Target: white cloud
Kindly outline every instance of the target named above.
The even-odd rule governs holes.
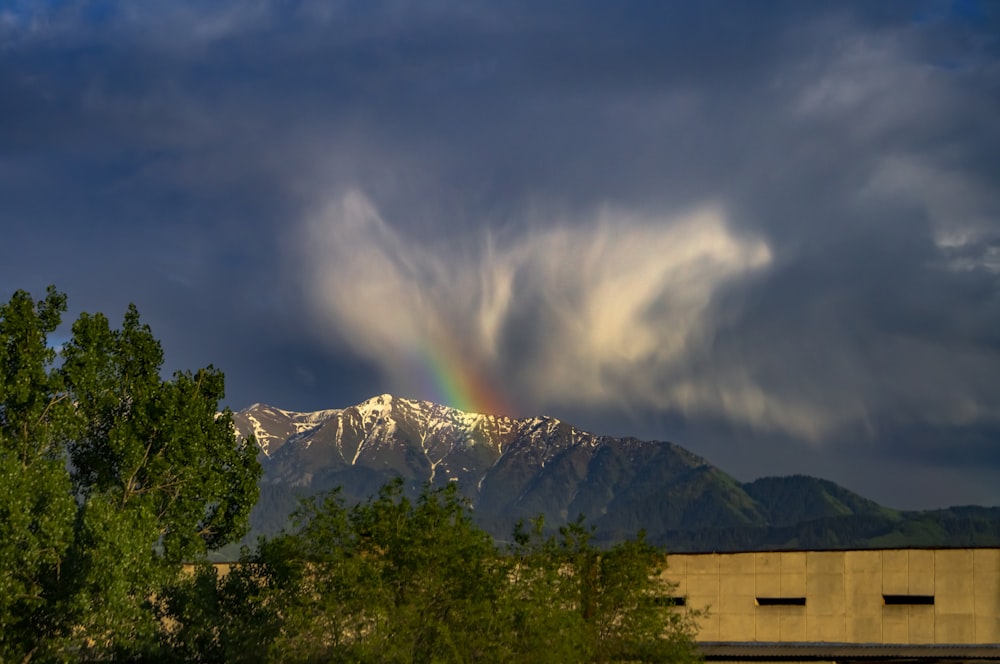
[[[769,393],[749,378],[711,368],[712,341],[716,323],[715,298],[724,287],[770,265],[771,249],[761,240],[733,234],[721,210],[709,207],[671,219],[640,215],[610,207],[583,221],[551,223],[505,242],[485,237],[477,250],[459,249],[460,241],[445,247],[406,239],[387,223],[364,195],[356,190],[330,202],[305,222],[298,259],[306,291],[323,332],[377,364],[390,379],[403,381],[409,357],[441,344],[451,344],[469,364],[503,380],[502,390],[528,400],[534,409],[560,404],[583,406],[620,402],[734,419],[750,425],[810,437],[829,423],[815,406]]]
[[[720,418],[740,426],[818,443],[844,431],[875,434],[887,417],[941,423],[966,421],[981,414],[974,406],[991,400],[981,374],[964,351],[876,335],[877,360],[821,302],[801,316],[831,318],[826,324],[786,328],[776,321],[767,335],[742,340],[725,326],[740,317],[721,295],[732,286],[769,268],[774,258],[763,240],[736,234],[720,209],[710,206],[676,217],[647,216],[612,206],[576,221],[550,220],[505,241],[493,237],[422,240],[407,237],[388,223],[365,195],[355,190],[331,201],[305,222],[297,259],[307,293],[322,334],[378,365],[395,391],[414,390],[414,359],[443,348],[535,413],[559,407],[631,407],[670,410],[694,417]],[[942,399],[938,388],[948,384],[950,397]]]

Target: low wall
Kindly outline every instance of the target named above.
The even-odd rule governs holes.
[[[902,549],[890,550],[756,552],[725,554],[671,554],[664,576],[678,584],[677,595],[686,597],[686,607],[710,609],[700,620],[699,642],[837,643],[858,644],[1000,644],[1000,549]]]

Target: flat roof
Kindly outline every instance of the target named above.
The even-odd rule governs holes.
[[[671,550],[669,546],[665,547],[667,556],[707,555],[720,555],[770,553],[807,553],[856,552],[918,550],[941,551],[968,550],[1000,550],[1000,545],[930,545],[908,546],[858,547],[847,546],[843,547],[813,548],[777,548],[726,550]]]
[[[708,661],[852,661],[933,661],[1000,660],[1000,644],[891,644],[869,643],[862,644],[848,643],[805,642],[799,643],[775,642],[699,642],[698,646]]]

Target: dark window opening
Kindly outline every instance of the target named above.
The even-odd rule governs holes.
[[[651,598],[654,606],[673,606],[682,607],[686,606],[686,597],[661,596]]]
[[[934,605],[934,595],[892,595],[884,594],[883,596],[885,605]]]
[[[804,606],[806,603],[806,597],[756,597],[757,605],[762,606],[786,605],[797,606]]]

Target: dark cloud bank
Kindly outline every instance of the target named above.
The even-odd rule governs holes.
[[[413,376],[414,363],[433,350],[494,387],[517,415],[553,414],[596,431],[674,439],[740,477],[797,472],[823,475],[895,507],[925,507],[961,502],[1000,503],[1000,47],[997,6],[984,2],[823,3],[425,3],[275,2],[254,3],[16,2],[0,9],[0,280],[4,292],[55,283],[68,292],[73,309],[118,312],[134,300],[165,345],[170,368],[214,364],[226,370],[232,407],[262,401],[299,410],[346,405],[387,390],[434,398]]]

